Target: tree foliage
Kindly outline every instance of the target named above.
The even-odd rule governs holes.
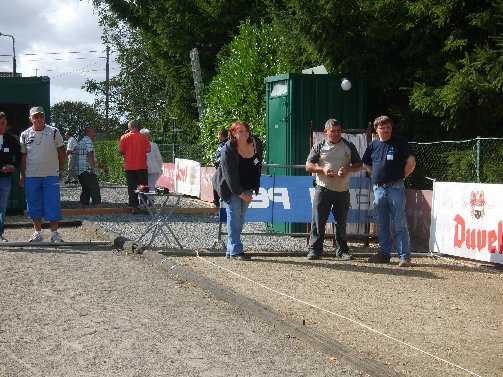
[[[154,1],[94,0],[95,5],[101,7],[103,20],[110,28],[109,39],[118,50],[121,73],[113,82],[113,99],[117,105],[117,117],[128,112],[146,122],[155,122],[160,118],[176,117],[184,139],[194,145],[201,145],[209,156],[213,150],[216,131],[237,117],[246,118],[261,135],[265,126],[263,112],[265,101],[264,77],[281,71],[279,64],[290,72],[299,72],[302,68],[324,64],[331,73],[367,77],[367,117],[368,121],[384,113],[392,116],[403,134],[414,140],[456,139],[477,136],[502,136],[503,106],[503,69],[501,25],[503,0],[309,0],[162,0]],[[197,48],[199,52],[207,111],[199,127],[194,126],[197,115],[189,53],[192,48]],[[101,83],[96,83],[95,92],[103,91]],[[161,99],[166,107],[157,105]]]
[[[144,87],[136,91],[150,104],[138,102],[139,107],[152,108],[160,99],[165,105],[163,118],[177,117],[179,126],[184,130],[183,137],[189,140],[198,140],[197,130],[194,125],[197,115],[191,64],[189,55],[190,49],[198,48],[203,80],[208,83],[215,72],[217,53],[232,39],[232,35],[236,33],[239,21],[247,17],[257,17],[261,12],[260,1],[250,2],[246,0],[170,0],[133,2],[122,0],[95,0],[93,4],[101,10],[102,23],[118,30],[122,28],[119,21],[125,21],[138,42],[138,49],[132,51],[130,43],[121,43],[115,38],[114,44],[118,51],[125,58],[119,62],[124,66],[119,85],[127,85],[128,73],[132,83],[140,84],[139,75],[146,68],[150,73],[145,75]],[[132,67],[138,66],[141,61],[145,63],[135,73],[134,78],[131,73]],[[150,120],[154,117],[159,118],[159,111],[148,114]],[[124,36],[124,32],[118,32],[115,37]],[[153,91],[147,86],[158,86]]]
[[[126,123],[132,119],[138,120],[143,127],[148,127],[154,131],[160,127],[160,121],[164,116],[165,108],[164,104],[166,85],[163,78],[158,76],[157,70],[145,48],[145,43],[142,32],[131,28],[104,9],[101,18],[105,31],[104,35],[105,43],[113,49],[116,62],[120,68],[119,74],[111,78],[108,83],[109,103],[109,123],[107,132],[110,137],[117,136],[123,133]],[[105,114],[105,96],[107,85],[106,81],[99,82],[89,79],[85,84],[85,89],[96,95],[95,106],[99,109],[101,114]]]
[[[229,128],[232,121],[239,119],[244,120],[249,123],[253,133],[265,141],[265,89],[264,78],[281,72],[285,69],[278,57],[278,43],[281,39],[275,36],[273,28],[267,24],[254,25],[248,20],[240,24],[239,33],[228,46],[219,56],[218,72],[206,89],[204,97],[206,101],[206,111],[200,124],[202,137],[201,142],[206,152],[207,163],[213,155],[218,130],[222,128]]]
[[[286,45],[284,56],[292,63],[324,64],[335,73],[364,75],[368,81],[368,115],[369,121],[381,113],[391,114],[409,134],[421,139],[436,137],[472,137],[476,131],[487,136],[502,135],[501,127],[503,107],[501,81],[502,73],[501,40],[498,48],[497,41],[501,36],[501,1],[427,0],[342,0],[336,1],[314,0],[307,6],[304,0],[270,1],[275,26],[282,32]],[[475,132],[474,122],[478,126]]]
[[[98,132],[104,130],[102,129],[103,119],[95,109],[95,108],[87,103],[78,101],[65,101],[54,104],[51,108],[51,119],[55,124],[55,125],[64,135],[64,132],[68,131],[78,139],[83,136],[86,128],[90,126],[94,126]]]

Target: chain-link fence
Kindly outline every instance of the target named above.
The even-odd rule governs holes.
[[[417,164],[413,173],[406,181],[407,188],[432,190],[433,186],[433,180],[459,182],[503,183],[503,138],[477,138],[463,141],[444,141],[424,143],[410,142]],[[180,144],[158,143],[164,162],[174,162],[174,158],[183,158],[198,161],[203,161],[203,152],[197,144]]]
[[[477,138],[463,141],[447,141],[426,143],[410,142],[417,162],[415,170],[411,176],[406,180],[407,187],[415,189],[432,189],[433,180],[456,182],[503,183],[503,170],[501,166],[503,162],[503,138]]]
[[[197,145],[177,144],[158,144],[164,162],[169,163],[174,162],[175,158],[189,159],[196,161],[203,161],[204,152]]]

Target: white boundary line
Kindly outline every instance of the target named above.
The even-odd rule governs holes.
[[[461,366],[427,352],[413,345],[400,340],[373,328],[363,323],[345,316],[320,307],[276,290],[237,273],[208,260],[206,258],[199,256],[198,250],[195,255],[200,259],[207,263],[223,270],[263,288],[279,295],[303,304],[307,306],[338,317],[344,319],[368,330],[414,350],[456,368],[464,371],[474,376],[481,377],[481,376]]]

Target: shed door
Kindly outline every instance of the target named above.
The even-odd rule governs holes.
[[[275,164],[290,164],[290,155],[291,153],[290,148],[289,125],[287,113],[287,108],[288,104],[287,100],[287,96],[282,96],[269,99],[269,124],[267,146],[268,153],[267,158],[268,163]],[[279,169],[275,172],[277,173],[284,172],[284,169]],[[274,173],[271,170],[270,173]]]

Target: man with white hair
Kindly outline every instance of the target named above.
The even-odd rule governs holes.
[[[65,138],[67,141],[67,146],[66,153],[68,157],[68,173],[67,178],[64,183],[66,184],[73,183],[77,183],[77,175],[75,171],[75,165],[76,159],[75,154],[75,150],[77,146],[77,141],[72,135],[70,131],[65,131]]]
[[[158,179],[162,173],[162,166],[163,162],[162,157],[158,145],[150,140],[150,131],[146,128],[144,128],[139,131],[148,139],[151,149],[151,150],[147,155],[148,181],[148,185],[151,191],[154,188]]]

